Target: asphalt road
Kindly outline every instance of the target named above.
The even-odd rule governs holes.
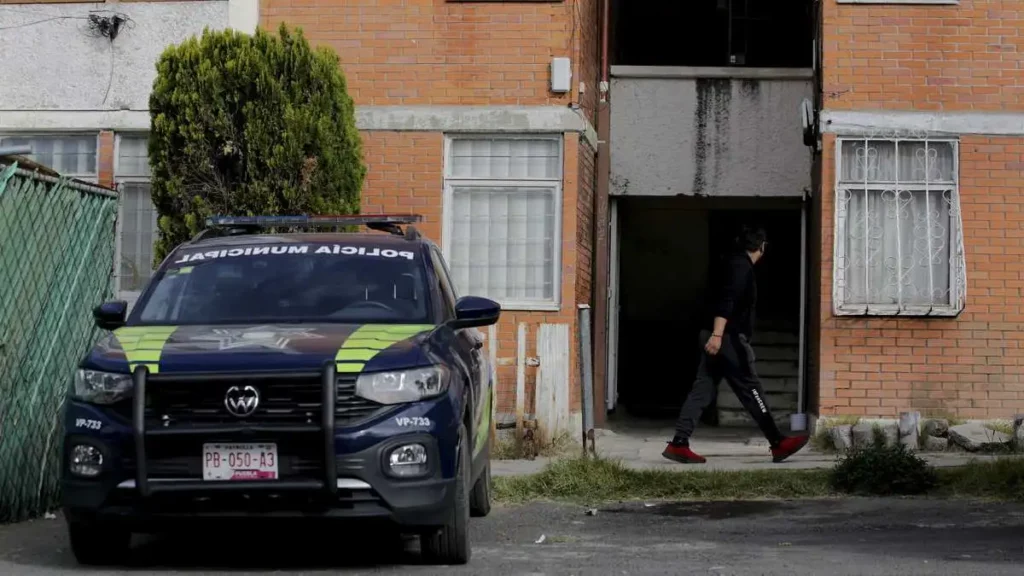
[[[542,504],[496,509],[489,518],[473,522],[474,556],[470,565],[456,569],[421,566],[413,543],[389,549],[380,543],[384,536],[334,531],[232,529],[136,539],[131,566],[122,569],[86,570],[76,565],[67,545],[61,518],[0,527],[0,574],[43,575],[77,573],[149,575],[154,574],[313,574],[330,573],[363,574],[602,575],[677,574],[881,575],[944,574],[991,576],[1024,574],[1024,505],[916,500],[856,500],[651,504],[633,503],[602,507],[593,516],[577,506]]]

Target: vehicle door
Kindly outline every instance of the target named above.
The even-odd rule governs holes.
[[[486,400],[490,393],[489,367],[483,351],[484,336],[476,327],[456,330],[456,353],[466,369],[467,380],[471,389],[471,400],[474,404],[473,411],[473,429],[468,432],[474,436],[482,419]],[[434,269],[438,279],[445,307],[449,308],[453,317],[458,294],[451,280],[447,266],[437,248],[431,248],[431,254]]]

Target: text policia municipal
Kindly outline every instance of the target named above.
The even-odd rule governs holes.
[[[215,251],[197,252],[184,255],[173,264],[189,263],[214,259],[247,256],[297,254],[354,255],[373,257],[414,259],[414,252],[387,249],[347,246],[337,245],[322,245],[315,248],[310,245],[282,246],[265,246],[225,249]]]

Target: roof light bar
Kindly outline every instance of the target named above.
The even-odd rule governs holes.
[[[217,216],[206,219],[206,227],[276,227],[280,226],[301,227],[330,226],[381,225],[390,224],[394,225],[418,223],[422,221],[422,215],[389,215],[382,214],[378,215],[309,216],[304,215],[282,216]]]

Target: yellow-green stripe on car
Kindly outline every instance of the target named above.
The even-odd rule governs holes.
[[[177,330],[178,326],[142,326],[140,327],[125,327],[117,329],[114,334],[123,350],[129,365],[129,369],[132,373],[138,365],[145,365],[150,373],[158,373],[160,360],[163,347],[172,334]]]
[[[362,372],[366,364],[380,352],[401,341],[434,327],[430,325],[364,325],[351,334],[339,349],[336,355],[336,371],[340,374],[357,374]]]
[[[490,424],[492,411],[493,393],[493,388],[491,388],[486,400],[480,420],[477,426],[473,457],[475,457],[484,448],[490,429]]]

